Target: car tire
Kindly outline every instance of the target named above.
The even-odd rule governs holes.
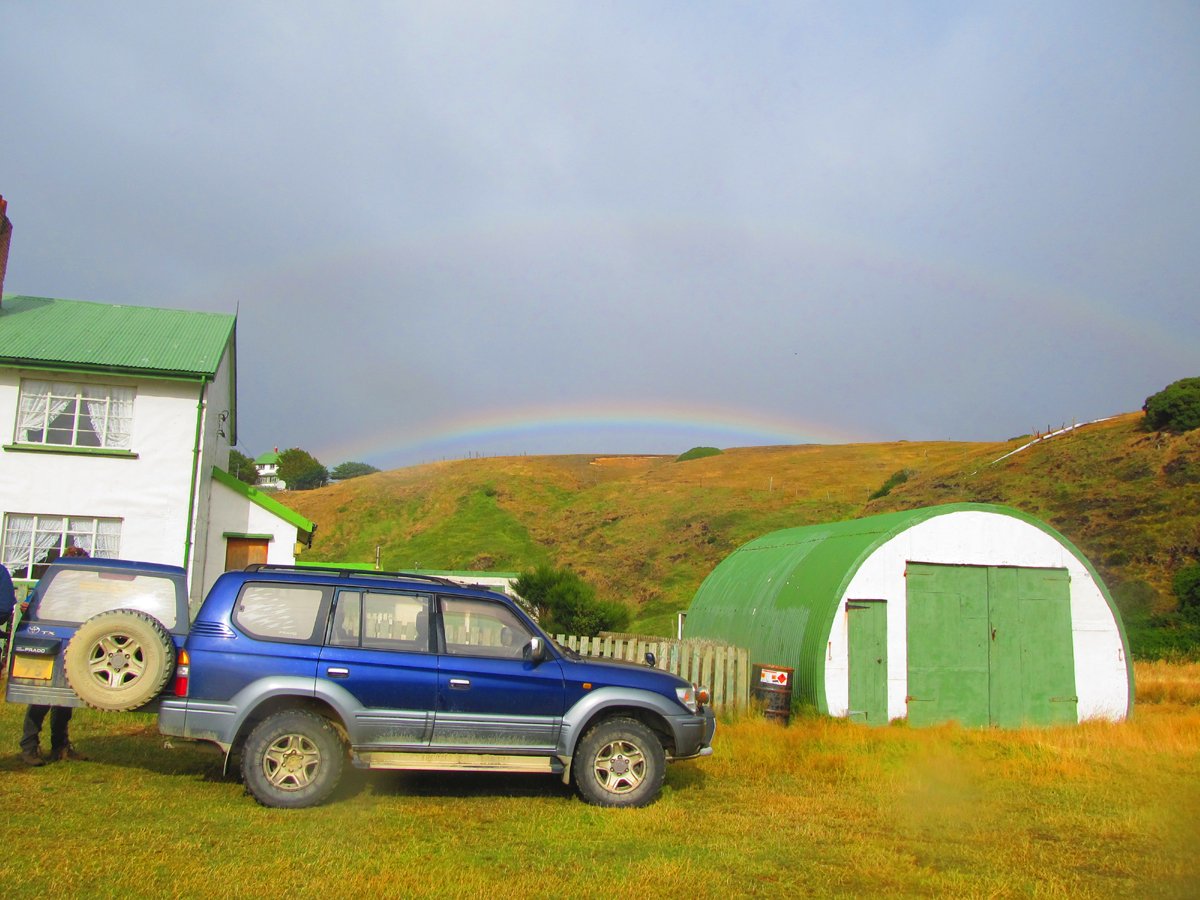
[[[160,694],[174,670],[175,648],[171,635],[157,619],[141,611],[125,609],[100,613],[83,623],[67,645],[64,662],[66,680],[77,696],[87,705],[101,710],[120,711],[138,709]]]
[[[327,799],[340,781],[346,755],[345,746],[338,732],[326,718],[305,710],[292,709],[272,714],[254,727],[242,748],[242,775],[247,791],[262,805],[275,808],[301,808],[319,805]]]
[[[600,721],[584,735],[577,746],[572,765],[573,774],[577,789],[584,800],[594,805],[608,807],[640,807],[649,804],[658,796],[665,776],[666,756],[659,738],[648,726],[637,720],[625,717],[616,717]]]

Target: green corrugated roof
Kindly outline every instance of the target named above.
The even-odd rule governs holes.
[[[237,318],[233,315],[22,296],[5,296],[0,304],[0,364],[52,368],[200,376],[214,376],[227,349],[231,344]]]
[[[316,524],[264,493],[214,466],[211,474],[215,480],[245,497],[252,502],[269,511],[293,525],[310,536],[315,532]]]
[[[279,460],[279,453],[276,451],[269,451],[259,455],[252,461],[258,465],[278,464]]]
[[[1092,565],[1068,540],[1044,522],[1012,508],[991,504],[954,503],[839,522],[779,530],[747,543],[723,560],[701,584],[687,612],[685,636],[715,638],[750,650],[754,662],[795,667],[794,691],[825,712],[824,684],[826,644],[840,601],[857,569],[878,547],[907,529],[937,516],[960,511],[983,511],[1014,517],[1040,528],[1068,548],[1091,573],[1120,624],[1112,599]]]

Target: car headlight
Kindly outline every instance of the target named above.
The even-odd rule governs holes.
[[[697,696],[694,686],[689,685],[685,687],[681,686],[676,688],[676,691],[679,702],[692,713],[697,713],[699,708]]]

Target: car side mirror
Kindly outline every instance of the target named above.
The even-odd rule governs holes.
[[[546,657],[546,649],[544,641],[540,636],[533,636],[523,650],[523,656],[525,660],[530,662],[535,665],[543,661]]]

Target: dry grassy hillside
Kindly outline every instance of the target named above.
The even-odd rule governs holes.
[[[340,483],[320,490],[282,495],[282,500],[320,525],[309,559],[371,562],[378,546],[383,568],[476,568],[518,570],[544,562],[573,567],[599,588],[600,595],[633,604],[639,628],[670,630],[675,611],[685,607],[704,576],[733,548],[769,530],[861,515],[869,495],[897,470],[964,466],[1005,453],[1010,445],[939,442],[748,448],[682,463],[671,457],[518,457],[462,460],[391,471]]]
[[[385,472],[311,491],[282,494],[281,499],[320,525],[309,559],[372,562],[378,546],[384,569],[421,568],[519,570],[544,562],[573,567],[595,585],[602,597],[623,600],[634,607],[636,628],[666,634],[706,574],[737,545],[772,530],[929,504],[964,500],[1005,503],[1044,518],[1077,544],[1126,598],[1148,611],[1170,607],[1169,580],[1176,567],[1200,556],[1200,433],[1178,436],[1143,433],[1132,414],[1035,445],[997,464],[992,462],[1025,442],[981,443],[937,442],[743,448],[680,463],[672,457],[543,456],[460,460]],[[891,475],[904,469],[910,478],[881,500],[867,500]]]
[[[1180,435],[1144,432],[1140,427],[1141,414],[1128,414],[1040,443],[998,463],[977,468],[949,463],[930,466],[881,500],[868,504],[868,513],[959,500],[1000,503],[1017,506],[1048,521],[1067,536],[1095,563],[1111,586],[1145,585],[1153,595],[1151,602],[1159,612],[1174,605],[1169,582],[1176,569],[1200,558],[1200,430]]]

